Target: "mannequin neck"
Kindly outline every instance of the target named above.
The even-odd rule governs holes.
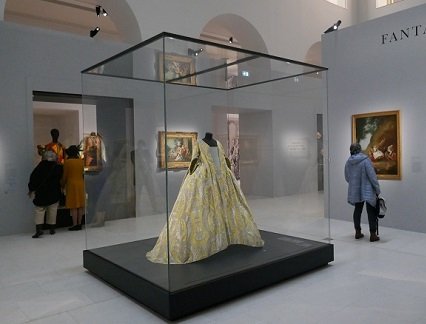
[[[203,139],[204,142],[208,144],[208,145],[213,147],[217,146],[217,142],[214,138],[213,140],[213,135],[214,134],[206,132],[205,137]]]

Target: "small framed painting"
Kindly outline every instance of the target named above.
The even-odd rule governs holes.
[[[197,132],[169,132],[159,131],[159,143],[160,147],[159,166],[162,169],[184,169],[189,167],[191,160],[194,146],[197,139]]]
[[[190,85],[196,85],[195,69],[195,65],[194,60],[192,57],[173,54],[165,54],[161,53],[158,57],[159,77],[160,81],[166,80],[166,82],[176,83]]]

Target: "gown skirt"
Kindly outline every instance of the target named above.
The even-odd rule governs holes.
[[[194,146],[191,165],[187,172],[167,222],[164,226],[154,247],[146,256],[151,262],[166,264],[182,264],[189,263],[204,259],[224,249],[233,244],[238,244],[256,247],[262,247],[264,243],[261,237],[245,198],[232,172],[229,168],[226,161],[223,147],[219,141],[216,147],[211,147],[200,139]]]

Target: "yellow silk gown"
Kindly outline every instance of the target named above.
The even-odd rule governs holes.
[[[230,244],[241,244],[256,247],[262,247],[264,243],[261,237],[245,198],[231,171],[227,165],[222,145],[217,141],[217,147],[212,149],[208,144],[201,140],[194,145],[191,167],[189,168],[182,184],[177,198],[168,220],[169,236],[167,240],[167,223],[163,228],[153,249],[146,254],[147,258],[152,262],[157,263],[183,264],[201,260],[227,248]],[[212,154],[217,154],[216,160]],[[167,244],[169,238],[169,250]]]

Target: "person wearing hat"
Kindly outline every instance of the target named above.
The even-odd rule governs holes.
[[[79,149],[76,145],[72,145],[66,149],[67,158],[64,163],[64,170],[61,183],[63,188],[65,189],[66,196],[65,203],[65,207],[70,209],[71,217],[72,215],[73,226],[68,229],[74,231],[83,229],[81,223],[84,212],[85,202],[84,177],[84,165],[83,161],[80,157],[80,153]]]
[[[380,239],[377,235],[377,213],[376,206],[377,198],[380,193],[380,187],[377,176],[371,161],[368,156],[362,153],[360,143],[353,143],[350,147],[350,156],[345,165],[345,179],[348,183],[348,203],[354,206],[353,220],[355,229],[355,239],[359,239],[365,236],[361,233],[361,216],[364,204],[365,201],[368,216],[370,235],[370,242],[374,242]]]
[[[57,157],[55,153],[51,151],[45,151],[42,156],[42,159],[32,172],[30,178],[28,185],[29,190],[28,195],[33,199],[33,203],[35,206],[35,217],[36,233],[31,237],[38,238],[43,234],[43,226],[45,221],[44,217],[46,213],[46,221],[50,229],[50,234],[55,234],[55,229],[58,205],[61,195],[61,187],[60,183],[63,171],[62,166],[57,163]]]

